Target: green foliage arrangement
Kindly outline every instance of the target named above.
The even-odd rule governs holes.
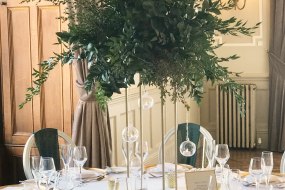
[[[61,19],[69,20],[68,31],[57,32],[59,44],[63,44],[67,50],[60,54],[56,54],[48,60],[40,63],[40,70],[34,70],[34,86],[28,89],[25,101],[20,107],[31,100],[33,96],[39,94],[41,87],[47,79],[50,71],[59,63],[70,64],[76,59],[87,59],[89,68],[89,74],[85,83],[85,87],[88,92],[96,85],[96,97],[101,105],[105,105],[108,99],[115,93],[120,93],[120,88],[126,88],[135,83],[134,76],[138,72],[141,77],[139,85],[153,85],[159,88],[163,99],[168,95],[174,100],[185,102],[184,97],[193,97],[199,104],[203,94],[203,85],[207,80],[213,83],[220,83],[224,89],[234,92],[239,103],[243,103],[240,94],[240,85],[234,82],[231,77],[240,73],[230,72],[227,68],[220,65],[221,62],[237,59],[238,55],[231,55],[227,57],[218,57],[215,53],[215,49],[221,46],[214,46],[214,36],[218,33],[225,35],[251,35],[258,25],[247,27],[245,22],[234,17],[224,20],[219,17],[222,10],[229,10],[234,8],[234,0],[230,0],[223,4],[218,0],[96,0],[46,0],[58,4],[63,4],[67,5],[65,18]],[[78,57],[73,56],[75,51],[80,52]],[[31,0],[23,0],[27,3]]]

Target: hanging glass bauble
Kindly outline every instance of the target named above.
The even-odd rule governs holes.
[[[138,139],[139,135],[139,131],[134,127],[132,126],[128,126],[124,128],[122,132],[122,139],[126,142],[134,142]]]
[[[183,156],[188,157],[190,157],[194,155],[196,151],[196,146],[193,142],[188,139],[189,140],[183,141],[180,145],[180,152]]]
[[[154,104],[154,99],[147,93],[149,92],[145,92],[142,96],[142,108],[146,110],[152,108]],[[138,99],[138,104],[140,107],[140,99]]]

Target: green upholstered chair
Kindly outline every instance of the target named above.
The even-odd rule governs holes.
[[[30,166],[30,158],[31,154],[30,153],[32,148],[38,148],[40,156],[49,157],[53,157],[55,161],[56,168],[59,169],[60,165],[59,148],[58,138],[63,138],[65,141],[73,146],[75,146],[75,145],[72,140],[68,135],[61,131],[56,129],[50,128],[46,128],[38,131],[30,136],[25,145],[23,153],[23,166],[25,175],[27,179],[32,179],[33,177]]]
[[[204,168],[206,160],[204,159],[206,158],[205,151],[205,145],[206,141],[210,143],[213,139],[210,133],[203,127],[197,124],[193,123],[188,123],[188,125],[185,124],[187,123],[183,123],[178,125],[177,132],[177,162],[180,164],[185,164],[189,165],[196,166],[197,156],[198,151],[191,157],[185,157],[180,153],[179,148],[180,144],[184,141],[186,140],[186,126],[188,126],[189,138],[196,145],[197,149],[201,150],[202,153],[200,157],[201,157],[201,163],[199,167],[200,167]],[[173,128],[166,133],[164,137],[165,153],[165,161],[168,162],[174,162],[175,155],[174,150],[175,142],[174,144],[175,129]],[[162,163],[162,143],[159,148],[159,153],[158,160],[159,158],[159,163]]]

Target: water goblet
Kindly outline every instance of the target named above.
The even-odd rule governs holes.
[[[250,175],[251,175],[255,178],[256,188],[258,190],[259,190],[260,179],[263,174],[264,170],[264,159],[260,157],[253,157],[255,158],[251,158],[249,167],[249,171]]]
[[[31,166],[32,174],[34,178],[36,183],[37,189],[40,189],[39,184],[41,177],[41,175],[39,171],[40,163],[40,158],[42,157],[38,156],[32,156],[31,159]]]
[[[273,168],[273,152],[267,151],[263,151],[262,154],[262,156],[261,156],[264,160],[264,174],[266,178],[266,186],[270,185],[269,184],[270,178]]]
[[[215,153],[215,157],[218,163],[220,164],[222,172],[223,172],[224,167],[226,163],[230,157],[229,149],[227,144],[217,144],[216,146]]]
[[[68,173],[69,165],[71,161],[72,157],[72,146],[69,144],[62,144],[60,148],[60,152],[61,158],[63,162],[64,166],[64,171],[65,169],[66,175]]]
[[[223,184],[224,184],[226,180],[225,181],[224,169],[225,165],[228,160],[230,156],[229,149],[227,144],[218,144],[216,145],[215,154],[215,158],[219,164],[221,168],[222,177],[221,181],[223,186]]]
[[[82,168],[85,163],[87,160],[87,154],[85,146],[76,146],[75,148],[74,146],[73,155],[73,159],[75,163],[79,168],[80,182],[82,182]]]
[[[51,157],[41,157],[40,159],[39,172],[41,175],[46,181],[46,189],[50,188],[49,187],[50,178],[56,171],[53,158]]]

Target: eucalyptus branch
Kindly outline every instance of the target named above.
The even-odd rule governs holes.
[[[20,109],[22,109],[24,105],[28,102],[32,100],[33,96],[37,95],[40,93],[41,87],[46,81],[48,78],[49,73],[50,73],[58,63],[61,60],[57,58],[59,57],[53,57],[48,60],[49,61],[44,61],[39,64],[40,68],[40,70],[33,69],[33,71],[32,75],[35,79],[33,81],[33,87],[29,87],[27,90],[27,94],[25,94],[25,100],[19,106]]]

